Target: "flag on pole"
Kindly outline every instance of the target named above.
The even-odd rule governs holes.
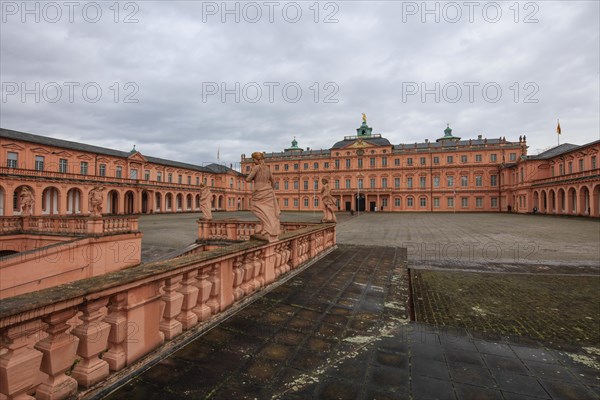
[[[556,130],[557,134],[560,135],[561,133],[561,129],[559,120],[557,120],[558,122]]]
[[[217,156],[217,162],[221,161],[220,160],[220,147],[218,147]]]

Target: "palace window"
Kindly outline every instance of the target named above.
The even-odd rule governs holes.
[[[596,156],[592,156],[591,159],[591,169],[596,169]]]
[[[313,166],[314,169],[319,169],[319,163],[317,162],[315,162]]]
[[[371,178],[370,181],[370,188],[373,189],[376,187],[376,180],[375,178]]]
[[[293,189],[295,190],[299,190],[299,182],[298,180],[294,180],[293,183]]]
[[[35,156],[35,170],[42,171],[44,170],[44,156]]]
[[[483,177],[481,175],[477,175],[475,178],[475,182],[477,187],[479,187],[483,186]]]
[[[14,152],[8,152],[7,165],[8,168],[18,168],[18,153]]]
[[[435,156],[437,157],[433,157],[433,163],[435,164],[439,164],[439,157]]]
[[[337,160],[334,161],[335,165],[335,169],[339,169],[340,167],[340,160],[335,159]]]
[[[563,164],[559,164],[559,175],[563,175],[564,174],[563,169]]]
[[[178,174],[178,184],[182,184],[182,175],[180,174]]]
[[[150,180],[150,172],[149,170],[145,170],[144,177],[145,180],[148,181]]]
[[[434,176],[433,179],[433,186],[435,187],[439,187],[440,185],[440,177],[438,176]]]
[[[308,163],[304,163],[303,168],[304,166],[304,170],[308,170],[309,166],[309,164]]]
[[[491,175],[490,178],[490,185],[493,186],[497,186],[497,175]]]
[[[509,158],[510,161],[516,161],[516,153],[510,153]]]
[[[420,200],[420,206],[422,207],[426,207],[427,205],[427,201],[426,197],[421,197]]]
[[[408,198],[407,196],[407,207],[413,207],[413,197],[409,196]]]
[[[303,204],[305,208],[308,208],[309,204],[309,200],[308,198],[304,198],[303,200]]]
[[[433,207],[435,208],[439,208],[440,206],[440,198],[438,197],[434,197],[433,200]]]
[[[196,179],[196,183],[194,183],[198,186],[200,183],[200,177],[197,176]],[[240,187],[239,183],[241,182],[238,182],[238,188]]]
[[[387,178],[382,178],[382,188],[385,188],[383,189],[387,188]]]
[[[448,197],[447,200],[447,207],[450,208],[454,208],[454,198],[452,197]]]
[[[424,157],[420,157],[420,165],[426,165],[426,158]]]
[[[426,177],[422,176],[424,177],[420,177],[420,188],[426,188]]]
[[[138,179],[138,173],[137,169],[131,169],[130,172],[130,179]]]
[[[162,182],[162,173],[161,171],[157,171],[157,175],[156,180],[158,182]]]
[[[388,207],[388,200],[387,198],[383,198],[382,201],[382,211],[384,207]]]
[[[475,155],[475,161],[477,162],[481,162],[482,160],[482,155],[478,154],[479,155]]]
[[[524,182],[524,169],[522,166],[520,169],[520,181],[521,183]]]
[[[318,180],[316,179],[314,180],[314,184],[313,186],[314,190],[318,190]]]
[[[376,159],[372,157],[370,159],[370,167],[375,167],[376,165]]]
[[[387,157],[383,156],[385,157],[382,157],[382,167],[387,167]]]
[[[308,180],[306,180],[303,182],[303,186],[304,190],[308,190],[309,183]]]
[[[453,156],[447,156],[447,164],[452,164],[453,162]]]
[[[188,175],[187,178],[187,184],[190,185],[191,185],[191,176]],[[231,179],[230,182],[230,188],[233,188],[233,179]]]
[[[288,198],[284,198],[284,207],[288,207],[289,205],[289,200]]]
[[[351,161],[350,159],[346,159],[345,161],[346,167],[346,169],[350,169],[351,167]]]
[[[401,178],[397,177],[395,178],[394,179],[394,187],[396,188],[400,188]]]
[[[173,179],[172,173],[168,173],[168,183],[172,183],[172,177]],[[213,186],[212,184],[211,186]]]
[[[395,199],[395,207],[400,207],[401,205],[401,198],[397,197]]]
[[[294,170],[299,170],[299,165],[300,164],[296,163],[294,165]]]
[[[340,183],[339,179],[336,179],[334,182],[334,187],[335,189],[339,189],[340,187]]]
[[[122,176],[122,168],[121,166],[117,166],[115,172],[115,177],[117,178],[121,178]]]
[[[319,207],[319,199],[320,198],[316,197],[314,199],[314,205],[315,209],[317,207]]]
[[[579,170],[580,172],[584,170],[584,161],[585,160],[581,159],[579,161]]]
[[[447,179],[447,187],[453,187],[454,185],[454,181],[453,176],[448,176]]]
[[[275,171],[279,171],[279,166],[280,168],[279,164],[275,164],[274,169]]]
[[[568,172],[569,174],[573,173],[573,163],[570,161],[568,164]]]
[[[68,171],[68,160],[66,159],[61,158],[60,160],[59,158],[59,172],[62,173],[67,173]]]
[[[87,175],[88,173],[88,162],[81,162],[80,165],[80,174],[83,175]]]
[[[358,168],[363,168],[363,160],[362,158],[358,158],[357,160],[357,164]]]
[[[330,163],[328,162],[324,162],[324,169],[329,169],[330,165]]]
[[[289,165],[288,164],[284,164],[284,170],[287,171],[289,170]]]
[[[477,197],[475,198],[476,202],[476,208],[482,208],[483,206],[483,198],[481,197]]]
[[[466,176],[461,176],[461,186],[463,187],[467,187],[468,185],[468,177]]]
[[[275,190],[279,190],[279,181],[275,181],[274,184],[274,188]]]
[[[361,178],[362,179],[358,179],[358,187],[359,189],[363,189],[363,179]]]
[[[400,160],[399,158],[395,158],[394,161],[394,165],[396,166],[400,166]]]
[[[232,190],[234,186],[234,182],[233,178],[230,178],[230,187]],[[189,180],[188,178],[188,182],[189,184]]]
[[[351,181],[350,179],[346,179],[345,181],[345,185],[346,189],[350,189],[351,187]]]
[[[465,155],[461,155],[461,163],[467,163],[467,156]]]
[[[461,197],[461,207],[464,208],[468,208],[468,197]]]
[[[407,158],[407,165],[412,166],[413,164],[413,159],[411,158]]]
[[[102,176],[106,176],[106,164],[100,164],[99,167],[99,175]]]
[[[492,208],[497,208],[498,206],[498,199],[497,197],[493,197],[490,199],[491,205]]]
[[[412,177],[408,177],[407,180],[407,186],[408,188],[412,188],[413,186],[413,179]]]
[[[289,183],[288,181],[284,181],[284,190],[289,190]]]
[[[299,204],[299,201],[296,197],[294,200],[294,207],[295,207],[297,208]]]
[[[494,154],[491,154],[490,157],[490,161],[492,162],[496,162],[497,160],[497,156],[494,152]]]

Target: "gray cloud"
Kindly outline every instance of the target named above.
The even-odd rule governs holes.
[[[208,15],[204,23],[202,9],[222,2],[137,2],[125,10],[126,2],[119,3],[119,23],[114,22],[113,2],[101,3],[102,17],[97,23],[86,22],[79,9],[69,23],[65,6],[60,22],[36,21],[29,15],[23,24],[20,12],[15,15],[6,12],[8,3],[21,7],[21,2],[2,2],[0,70],[4,90],[10,82],[46,85],[52,97],[50,83],[79,82],[72,103],[64,86],[61,99],[54,103],[28,95],[22,103],[20,94],[2,97],[1,127],[127,150],[135,144],[143,154],[201,164],[216,159],[218,148],[223,162],[232,163],[255,150],[281,151],[295,135],[303,147],[328,148],[345,135],[353,134],[360,121],[360,112],[366,112],[371,126],[394,143],[410,143],[439,137],[448,122],[458,136],[516,137],[526,133],[532,154],[556,143],[556,118],[561,118],[562,141],[580,144],[599,139],[600,35],[598,2],[520,2],[517,23],[512,2],[498,2],[503,14],[495,24],[487,21],[481,10],[486,7],[493,11],[492,2],[480,2],[470,23],[464,2],[427,2],[428,8],[440,7],[440,21],[436,24],[433,15],[403,15],[403,10],[423,2],[319,2],[319,22],[315,23],[314,2],[298,2],[303,14],[298,23],[285,22],[280,9],[294,4],[282,1],[275,11],[273,23],[269,23],[266,6],[258,23],[234,22],[231,14],[223,24],[220,15]],[[203,97],[203,86],[209,81],[233,89],[238,81],[242,92],[238,103],[233,94]],[[403,90],[413,84],[433,89],[438,82],[441,97],[437,102],[434,94],[403,96]],[[82,98],[81,86],[91,81],[103,91],[98,103]],[[296,103],[286,99],[282,89],[289,82],[302,89],[302,96]],[[481,89],[487,84],[501,89],[503,94],[496,103],[487,99]],[[461,6],[462,19],[454,24],[446,21],[454,4]],[[462,89],[462,97],[454,103],[453,81]],[[138,23],[122,23],[123,19],[134,10]],[[273,102],[269,102],[267,82],[275,82]],[[469,101],[467,82],[476,83],[473,99]],[[337,23],[323,23],[323,19],[334,10]],[[252,103],[257,85],[263,92],[259,101]],[[229,2],[227,6],[243,8],[245,3]],[[538,23],[523,23],[527,16],[538,19]],[[124,102],[128,95],[138,103]],[[294,96],[293,86],[286,94]]]

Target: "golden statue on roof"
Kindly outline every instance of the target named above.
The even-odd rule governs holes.
[[[363,123],[367,124],[365,123],[367,122],[366,120],[366,115],[363,111],[362,116]]]

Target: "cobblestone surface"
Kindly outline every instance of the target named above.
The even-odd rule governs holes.
[[[408,283],[405,257],[407,253],[400,248],[340,245],[337,250],[247,307],[110,395],[109,400],[166,399],[408,399],[417,400],[446,399],[596,399],[600,394],[598,370],[584,364],[583,354],[552,350],[544,347],[488,340],[465,329],[434,326],[407,322]]]

